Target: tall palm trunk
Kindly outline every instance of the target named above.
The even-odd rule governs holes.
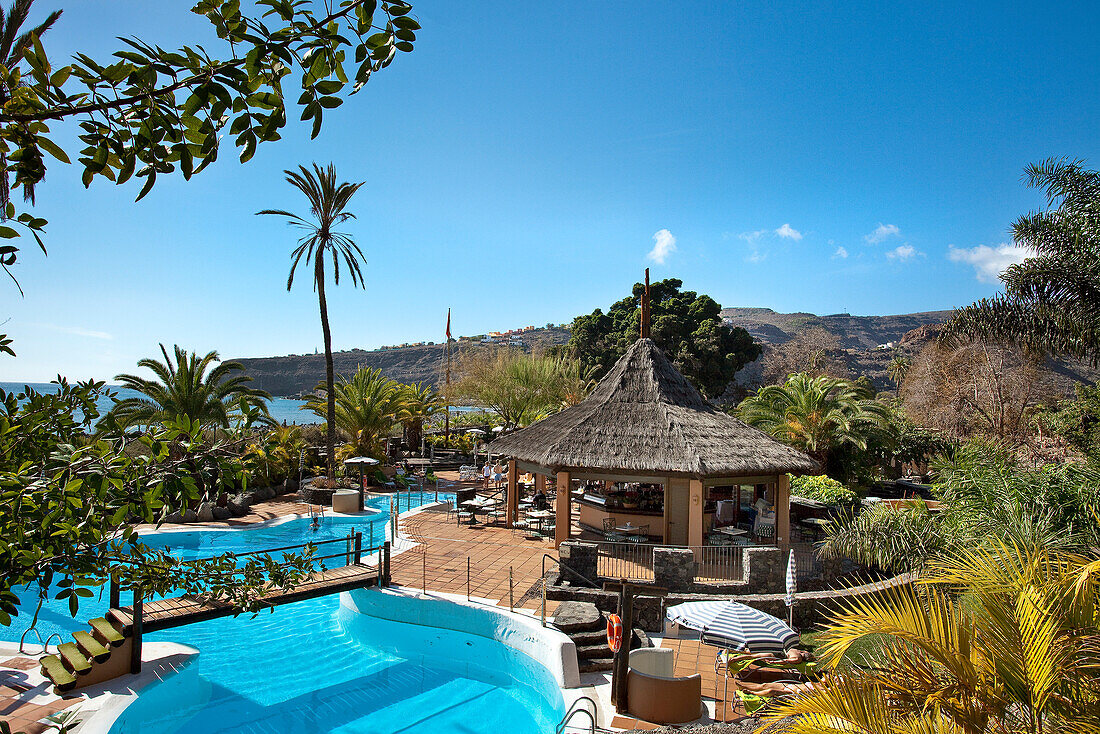
[[[326,367],[326,382],[327,404],[326,429],[326,455],[327,475],[328,479],[334,479],[335,447],[335,391],[334,366],[331,345],[331,335],[327,310],[323,258],[318,256],[315,261],[315,276],[319,301],[320,315],[323,333]]]

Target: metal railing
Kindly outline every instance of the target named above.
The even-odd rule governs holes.
[[[703,546],[690,548],[695,556],[695,579],[701,581],[744,581],[743,546]]]
[[[623,579],[630,581],[654,581],[653,550],[657,546],[650,544],[640,544],[621,542],[598,542],[597,576],[606,578]]]
[[[791,543],[791,548],[794,552],[795,556],[796,573],[798,581],[803,581],[810,578],[821,576],[823,571],[821,562],[815,551],[815,545],[812,543]]]
[[[599,542],[598,546],[597,575],[605,578],[626,579],[631,581],[650,582],[655,580],[653,554],[655,548],[691,550],[695,560],[695,579],[702,581],[744,581],[743,546],[701,546],[697,547],[611,542]]]

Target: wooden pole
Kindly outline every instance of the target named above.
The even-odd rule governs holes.
[[[555,505],[556,516],[555,521],[555,548],[571,537],[571,476],[569,471],[557,471],[557,485]]]
[[[131,653],[131,673],[135,674],[141,672],[142,658],[143,614],[143,592],[140,586],[133,589],[132,626]]]
[[[506,499],[506,524],[508,528],[513,528],[518,515],[518,468],[515,459],[511,459],[508,463],[508,473]]]

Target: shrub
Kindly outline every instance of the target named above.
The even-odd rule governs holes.
[[[824,475],[818,476],[796,476],[791,479],[791,494],[797,496],[831,505],[850,504],[858,498],[855,492],[838,481]]]

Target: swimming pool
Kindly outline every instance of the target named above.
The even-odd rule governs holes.
[[[180,642],[200,651],[181,671],[142,690],[113,722],[96,722],[92,730],[121,734],[217,734],[221,732],[319,734],[409,733],[532,734],[553,730],[565,710],[558,679],[547,667],[490,632],[497,621],[460,625],[410,623],[406,606],[381,614],[365,612],[335,595],[281,606],[272,613],[223,618],[146,635],[145,642]],[[168,548],[180,558],[205,557],[229,551],[239,552],[347,536],[348,532],[363,532],[363,547],[380,544],[384,539],[389,497],[370,499],[374,515],[328,516],[319,531],[311,531],[307,517],[238,529],[164,531],[142,537],[148,545]],[[85,629],[85,620],[107,611],[106,590],[95,598],[83,601],[75,621],[55,601],[44,605],[38,625],[43,635]],[[388,591],[357,590],[375,611],[384,609]],[[34,590],[25,592],[25,612],[13,621],[26,627],[36,599]],[[412,506],[435,501],[435,493],[411,493]],[[22,628],[0,628],[0,634],[17,641]],[[436,612],[436,619],[457,618],[455,612]],[[464,609],[464,615],[491,613]]]
[[[317,531],[311,530],[309,518],[292,518],[236,529],[167,530],[143,534],[142,541],[151,547],[168,548],[175,557],[187,559],[208,557],[228,552],[238,553],[346,537],[349,533],[362,532],[362,548],[376,547],[385,541],[390,496],[368,498],[366,504],[371,513],[351,516],[327,515]],[[82,599],[76,619],[69,614],[67,603],[50,599],[42,606],[36,627],[43,640],[56,633],[67,639],[74,631],[87,629],[86,620],[105,614],[109,606],[107,586],[94,588],[95,597]],[[15,588],[18,599],[19,613],[8,627],[0,626],[0,640],[18,642],[31,622],[38,599],[37,585]],[[415,507],[435,502],[436,494],[425,492],[400,493],[400,502],[403,509],[407,504]],[[341,552],[342,544],[332,543],[321,547],[316,555],[328,555]],[[453,500],[455,495],[439,493],[439,500]],[[339,558],[327,562],[328,566],[340,565]],[[129,604],[129,594],[123,593],[122,604]],[[33,633],[26,639],[37,644],[38,638]]]
[[[491,638],[453,630],[441,630],[368,616],[340,604],[339,597],[333,596],[287,605],[255,618],[224,618],[149,635],[146,640],[179,640],[201,652],[179,673],[142,691],[114,722],[109,734],[239,733],[352,734],[403,732],[411,734],[485,733],[534,734],[553,730],[565,710],[560,689],[549,671],[529,657]]]

